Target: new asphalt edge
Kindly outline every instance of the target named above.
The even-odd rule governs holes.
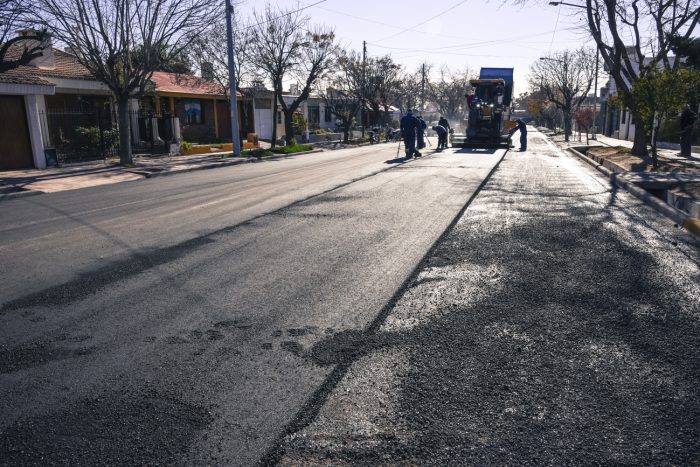
[[[224,161],[183,169],[168,171],[150,171],[146,169],[125,169],[126,172],[142,176],[145,178],[151,178],[174,175],[184,173],[202,170],[218,168],[243,164],[248,163],[255,163],[301,155],[324,152],[324,149],[312,149],[314,150],[288,154],[281,154],[262,158],[250,157],[242,158],[228,161]],[[26,190],[10,193],[0,194],[0,201],[20,198],[44,194],[45,192],[37,190]]]
[[[355,360],[339,363],[335,367],[316,391],[306,401],[294,417],[284,428],[269,450],[259,459],[258,466],[270,466],[277,465],[285,453],[283,442],[286,437],[303,429],[310,425],[317,416],[323,406],[336,387],[342,380]],[[367,337],[376,334],[399,300],[415,281],[418,275],[428,265],[428,260],[463,216],[466,211],[488,182],[510,150],[508,149],[503,154],[464,205],[455,216],[443,233],[437,238],[405,280],[363,332]]]
[[[624,189],[647,205],[674,221],[677,224],[681,226],[691,233],[698,239],[700,239],[700,219],[692,218],[686,213],[666,203],[645,190],[626,180],[594,160],[573,148],[566,148],[569,152],[589,164],[608,177],[613,185]]]

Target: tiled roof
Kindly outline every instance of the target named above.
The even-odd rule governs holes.
[[[53,51],[55,66],[48,68],[41,68],[31,65],[23,65],[0,74],[0,82],[18,84],[35,84],[52,85],[48,81],[41,79],[44,77],[87,80],[95,80],[91,73],[83,66],[79,62],[74,56],[54,48]],[[8,59],[16,58],[20,52],[19,43],[15,46],[10,48],[7,55]]]
[[[53,86],[53,84],[41,78],[33,73],[33,70],[26,70],[26,68],[34,68],[21,66],[21,67],[0,73],[0,83],[11,84],[39,85],[48,86]]]
[[[95,78],[87,68],[80,64],[76,57],[72,55],[57,49],[53,49],[55,64],[55,68],[37,68],[38,74],[42,76],[73,79],[95,80]]]
[[[224,96],[220,85],[214,81],[201,78],[195,76],[164,72],[154,72],[150,80],[155,84],[156,92],[166,93],[189,94],[195,94],[220,97]],[[241,93],[237,91],[237,96],[240,97]]]

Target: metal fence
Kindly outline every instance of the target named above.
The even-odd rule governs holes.
[[[152,112],[131,112],[130,116],[132,131],[132,150],[134,154],[160,154],[169,152],[170,145],[176,141],[178,136],[177,128],[179,125],[178,119],[173,116],[166,113],[161,114]]]
[[[55,151],[58,163],[66,163],[105,159],[118,155],[119,134],[112,116],[109,111],[99,108],[90,111],[75,109],[49,110],[40,112],[44,148]]]
[[[113,112],[100,108],[90,110],[78,109],[47,110],[40,112],[43,142],[46,149],[55,151],[57,162],[61,164],[77,162],[101,160],[118,157],[120,144],[117,117]],[[175,143],[179,135],[179,123],[177,119],[167,114],[159,114],[148,112],[133,111],[129,113],[131,128],[131,144],[133,154],[161,154],[169,152],[170,144]]]

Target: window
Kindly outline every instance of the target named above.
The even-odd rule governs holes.
[[[278,111],[277,112],[277,123],[280,124],[282,123],[282,112]]]
[[[331,122],[332,120],[332,114],[329,107],[328,106],[324,106],[324,122]]]
[[[621,123],[624,124],[626,123],[626,110],[623,110],[621,117]]]
[[[200,124],[204,122],[202,108],[201,99],[185,99],[184,104],[186,116],[186,122],[189,124]]]

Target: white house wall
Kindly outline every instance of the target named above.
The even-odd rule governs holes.
[[[56,93],[71,94],[96,95],[111,95],[109,88],[101,82],[89,80],[81,80],[60,78],[48,77],[43,77],[41,78],[54,84],[56,88]]]
[[[37,99],[36,95],[31,94],[23,96],[25,105],[27,122],[29,131],[29,137],[32,150],[33,159],[35,168],[40,169],[46,168],[46,160],[44,152],[44,147],[42,139],[40,118],[37,106]]]

